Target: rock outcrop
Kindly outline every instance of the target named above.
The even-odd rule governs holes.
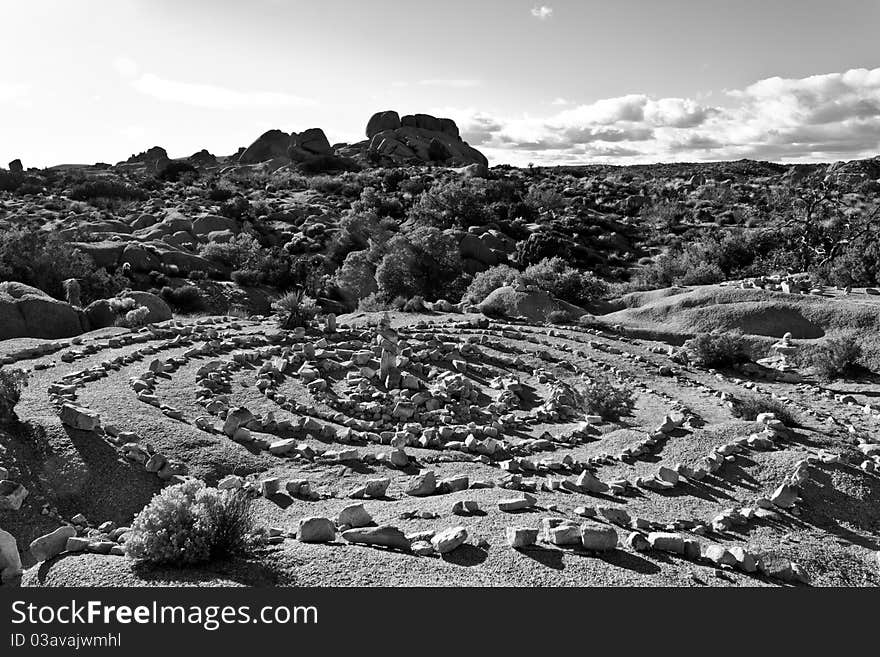
[[[367,125],[366,133],[369,140],[368,151],[376,156],[387,158],[395,162],[432,163],[450,166],[464,166],[472,164],[489,165],[484,155],[461,139],[458,127],[453,120],[446,118],[439,118],[424,114],[406,115],[399,119],[395,111],[383,111],[373,115]]]
[[[41,290],[18,282],[2,282],[0,286],[0,340],[21,337],[32,337],[54,339],[74,336],[88,330],[88,323],[82,310],[74,307],[67,303],[53,298]]]
[[[319,128],[311,128],[299,133],[286,133],[280,130],[271,130],[265,133],[239,155],[232,158],[242,165],[256,164],[282,158],[295,162],[304,162],[316,157],[338,154],[361,158],[379,158],[397,164],[436,164],[446,166],[462,167],[475,164],[485,167],[489,163],[484,155],[461,139],[458,127],[453,120],[424,114],[407,115],[400,117],[396,111],[387,110],[375,113],[368,122],[366,129],[367,140],[341,148],[340,154],[335,152],[324,132]]]

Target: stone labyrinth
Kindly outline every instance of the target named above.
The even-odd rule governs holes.
[[[195,476],[221,488],[244,488],[253,496],[269,542],[262,558],[280,573],[278,583],[304,584],[743,585],[876,582],[876,493],[880,445],[870,439],[879,411],[813,385],[724,374],[678,363],[670,346],[575,326],[547,326],[500,322],[468,315],[330,317],[303,330],[281,331],[274,318],[245,320],[223,317],[168,322],[135,331],[117,329],[26,349],[7,357],[6,364],[28,369],[31,380],[18,409],[22,419],[63,426],[89,470],[84,492],[56,496],[46,483],[17,482],[14,470],[4,474],[2,503],[11,510],[39,501],[43,518],[64,526],[36,539],[29,549],[35,563],[61,555],[52,568],[69,568],[80,558],[94,575],[123,561],[127,523],[161,486]],[[583,385],[599,375],[634,394],[632,413],[611,421],[585,411]],[[801,420],[796,428],[767,413],[750,422],[733,417],[733,402],[743,394],[774,396],[788,404]]]

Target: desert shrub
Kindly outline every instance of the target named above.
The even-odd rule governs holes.
[[[27,386],[27,376],[26,372],[20,369],[6,368],[0,368],[0,422],[7,422],[15,418],[14,407],[20,399],[22,388]]]
[[[0,191],[6,191],[13,192],[19,189],[24,181],[24,174],[0,169]]]
[[[396,218],[402,218],[404,214],[404,207],[400,200],[394,196],[387,193],[381,193],[374,187],[365,187],[360,194],[359,199],[354,202],[351,207],[351,212],[357,214],[373,214],[377,217],[384,217],[388,216]]]
[[[770,397],[755,395],[749,395],[736,401],[733,408],[734,415],[743,419],[752,421],[756,419],[759,414],[764,413],[773,413],[775,417],[788,426],[796,426],[798,422],[797,414],[793,411],[791,407],[779,400]]]
[[[461,299],[472,304],[479,304],[495,290],[501,287],[518,284],[520,280],[520,272],[506,264],[499,264],[476,274]]]
[[[406,300],[402,307],[402,311],[410,313],[416,313],[423,312],[426,310],[423,296],[417,295],[407,300]]]
[[[275,302],[275,306],[278,312],[282,314],[282,327],[289,330],[299,327],[303,327],[313,320],[319,311],[319,308],[315,300],[305,295],[304,291],[300,290],[287,293],[281,297]]]
[[[461,264],[457,241],[453,236],[445,234],[439,228],[423,226],[402,235],[395,236],[383,247],[384,254],[376,267],[375,278],[379,293],[389,300],[399,296],[405,299],[418,295],[435,300],[439,294],[453,293],[461,271]]]
[[[547,316],[547,322],[554,324],[568,324],[573,322],[576,318],[569,311],[563,310],[553,310]]]
[[[542,230],[528,235],[526,238],[517,242],[514,253],[514,260],[521,266],[525,266],[538,263],[546,258],[560,257],[568,261],[571,248],[571,240],[560,234],[546,230]]]
[[[152,283],[156,286],[165,286],[170,284],[170,281],[167,275],[163,272],[156,270],[152,270],[148,272],[148,277]]]
[[[146,325],[148,317],[150,312],[148,307],[140,306],[128,311],[117,319],[116,326],[132,329],[139,328]]]
[[[192,480],[166,488],[156,495],[135,518],[125,544],[127,555],[150,564],[192,565],[245,551],[254,525],[254,519],[250,499],[241,491],[226,491],[206,487],[203,482]]]
[[[313,175],[331,172],[348,171],[358,171],[360,168],[354,160],[336,155],[317,155],[306,160],[298,165],[298,169],[304,173]]]
[[[207,259],[235,269],[258,269],[263,256],[260,244],[252,234],[242,233],[223,243],[215,242],[209,242],[200,249],[200,255]]]
[[[219,214],[224,217],[241,220],[248,215],[250,208],[250,204],[248,200],[242,196],[237,195],[222,203],[219,209]]]
[[[374,292],[360,299],[357,308],[358,312],[370,312],[385,311],[391,309],[391,305],[389,301],[387,301],[383,295],[377,292]]]
[[[209,278],[208,273],[203,270],[193,270],[189,272],[187,277],[189,280],[196,281],[204,281]]]
[[[379,246],[391,238],[391,233],[383,224],[376,213],[372,211],[358,212],[353,208],[340,219],[339,230],[335,232],[328,246],[328,255],[336,262],[341,263],[351,252],[367,249],[371,241]]]
[[[522,274],[522,281],[527,284],[536,286],[561,299],[574,304],[583,305],[591,303],[608,292],[608,287],[605,282],[597,278],[590,272],[583,272],[569,266],[565,260],[560,257],[553,257],[544,259],[526,268]]]
[[[855,336],[851,335],[845,335],[835,338],[828,338],[816,348],[806,352],[800,359],[800,363],[813,368],[821,379],[828,381],[840,378],[853,371],[857,368],[862,355],[862,350]]]
[[[173,288],[169,286],[163,287],[161,291],[161,297],[175,310],[181,312],[196,312],[204,309],[204,299],[200,289],[194,286],[189,285],[185,285],[177,288]]]
[[[69,195],[72,200],[93,202],[98,199],[112,199],[126,201],[145,200],[148,196],[145,190],[124,182],[104,179],[85,181],[74,186]]]
[[[115,297],[108,300],[110,308],[116,314],[120,315],[132,310],[136,307],[136,301],[131,297],[124,296],[120,297]]]
[[[213,186],[208,190],[207,195],[208,199],[217,203],[222,203],[231,199],[236,194],[235,190],[227,186],[217,185],[218,186]]]
[[[729,367],[750,361],[750,353],[748,345],[741,334],[736,332],[723,332],[718,331],[710,333],[703,333],[685,342],[685,348],[694,354],[696,361],[705,367],[712,368],[722,368]]]
[[[631,392],[612,384],[610,380],[604,377],[594,377],[583,385],[577,390],[582,400],[587,413],[601,416],[604,419],[613,421],[618,420],[621,416],[629,413],[634,403],[634,399]]]
[[[378,287],[374,276],[376,269],[371,260],[369,252],[364,250],[350,252],[346,257],[342,265],[335,273],[334,280],[342,295],[354,303],[378,291]]]
[[[870,287],[880,283],[880,243],[873,237],[869,239],[857,239],[846,246],[842,253],[828,263],[824,263],[816,268],[817,279],[822,283],[841,286],[861,286]]]
[[[254,287],[260,285],[263,278],[262,274],[259,270],[251,269],[241,269],[232,271],[230,276],[231,280],[242,287]]]
[[[197,177],[198,173],[196,168],[186,162],[170,161],[156,173],[156,177],[160,180],[171,182],[177,182],[183,174],[190,174]]]
[[[554,211],[561,210],[566,205],[565,198],[557,191],[551,187],[545,187],[537,185],[531,185],[523,198],[523,204],[534,213],[539,213],[543,211]]]
[[[421,194],[408,213],[409,220],[416,224],[441,228],[458,227],[466,229],[474,225],[483,225],[491,222],[493,218],[484,191],[476,181],[457,180],[444,183],[439,183]]]
[[[83,303],[114,294],[127,281],[121,276],[110,276],[105,269],[98,269],[91,258],[64,241],[56,234],[48,234],[26,229],[12,229],[0,230],[0,281],[17,281],[40,289],[56,298],[64,298],[63,281],[74,278],[80,281]]]

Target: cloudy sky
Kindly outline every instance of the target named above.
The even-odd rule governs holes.
[[[321,126],[332,142],[361,140],[366,121],[374,111],[424,112],[456,119],[467,141],[485,152],[493,164],[608,162],[614,163],[752,158],[782,161],[828,161],[877,155],[880,145],[880,0],[545,0],[544,4],[517,0],[0,0],[0,164],[20,156],[27,166],[120,160],[154,145],[164,146],[173,158],[204,149],[227,155],[271,127],[293,132]]]

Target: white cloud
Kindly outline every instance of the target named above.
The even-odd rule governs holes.
[[[418,82],[419,85],[426,86],[453,88],[470,88],[479,86],[481,84],[481,80],[469,79],[423,79]]]
[[[531,15],[541,20],[545,20],[549,18],[553,15],[553,7],[543,6],[535,6],[531,11]]]
[[[709,105],[707,98],[652,98],[643,94],[633,94],[562,109],[549,116],[501,117],[471,110],[449,110],[448,114],[458,122],[464,138],[494,157],[494,161],[559,163],[610,160],[629,162],[746,158],[797,161],[831,160],[873,156],[880,152],[880,68],[862,69],[793,79],[773,77],[758,81],[742,89],[725,90],[722,101]]]
[[[130,83],[140,93],[164,101],[217,109],[264,108],[274,108],[312,106],[317,104],[315,100],[281,92],[251,91],[242,91],[209,84],[193,83],[169,80],[146,72]]]
[[[551,102],[552,105],[561,106],[572,104],[567,100],[566,99],[561,97],[556,97],[558,98],[554,98]]]
[[[0,80],[0,102],[6,102],[22,100],[28,96],[30,89],[28,85],[16,83],[5,83]]]
[[[138,72],[138,65],[131,59],[127,57],[117,57],[112,64],[119,74],[126,78],[134,78]]]

